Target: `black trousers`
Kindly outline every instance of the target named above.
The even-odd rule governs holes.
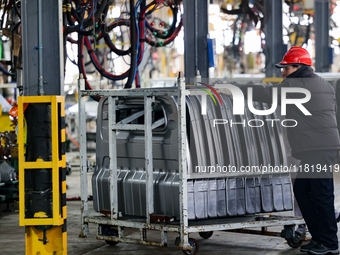
[[[301,154],[301,161],[293,188],[295,196],[302,213],[302,215],[312,236],[312,240],[318,242],[327,247],[336,249],[338,248],[337,225],[334,213],[334,191],[333,174],[329,167],[332,165],[337,155],[338,151],[312,151]],[[320,172],[316,172],[317,168],[320,169],[321,166],[324,169]]]

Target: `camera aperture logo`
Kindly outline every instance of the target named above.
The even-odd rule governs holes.
[[[232,111],[233,115],[244,115],[245,107],[245,102],[247,102],[248,109],[253,114],[263,116],[272,114],[277,110],[278,104],[278,98],[280,94],[281,115],[286,117],[287,105],[294,105],[306,116],[311,114],[303,104],[307,102],[311,99],[311,95],[310,91],[304,88],[292,87],[282,87],[279,95],[277,86],[272,88],[272,103],[270,109],[255,109],[253,102],[253,88],[248,86],[247,91],[248,96],[246,101],[241,89],[235,85],[229,84],[217,84],[214,86],[204,83],[198,82],[204,86],[200,88],[201,94],[190,90],[190,94],[201,96],[201,115],[207,115],[207,94],[217,106],[217,100],[222,107],[223,102],[221,94],[225,94],[232,97]],[[278,119],[270,119],[266,118],[265,121],[270,122],[273,128],[275,122],[280,122],[283,127],[294,127],[298,124],[296,119],[286,119],[282,120]],[[213,119],[213,126],[229,124],[230,126],[242,124],[244,127],[246,124],[245,120],[242,122],[233,122],[232,120],[222,119]],[[260,127],[264,125],[264,121],[258,118],[248,120],[248,126],[253,127]],[[299,98],[291,98],[286,95],[296,93],[300,94]],[[304,98],[300,96],[304,94]]]

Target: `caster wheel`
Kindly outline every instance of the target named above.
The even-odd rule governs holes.
[[[288,245],[293,248],[296,248],[300,247],[303,241],[301,240],[299,235],[296,235],[292,238],[290,238],[286,239]]]
[[[109,226],[102,226],[102,232],[104,229],[105,235],[109,236],[113,236],[118,237],[118,230],[114,229]],[[119,242],[109,240],[105,240],[105,241],[108,245],[113,246],[117,245]]]
[[[213,235],[213,231],[210,231],[206,232],[199,232],[200,237],[202,237],[204,239],[208,239]]]
[[[113,241],[105,240],[106,243],[111,246],[114,246],[118,244],[118,242]]]
[[[184,251],[183,249],[183,253],[189,255],[193,255],[197,254],[199,250],[199,246],[198,242],[194,239],[193,238],[189,238],[189,243],[192,247],[192,250],[188,251],[190,250]]]

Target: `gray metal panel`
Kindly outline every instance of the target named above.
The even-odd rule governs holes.
[[[49,1],[41,0],[42,6],[42,51],[43,71],[42,76],[44,84],[44,89],[45,95],[61,95],[64,93],[63,89],[64,79],[64,53],[62,40],[63,36],[62,31],[62,1]],[[37,48],[38,44],[38,17],[37,19],[38,7],[38,0],[21,1],[21,17],[23,29],[22,29],[23,75],[23,81],[24,95],[37,95],[38,87],[38,52]]]
[[[171,173],[167,172],[163,179],[161,179],[159,183],[160,197],[160,207],[161,211],[159,212],[163,215],[180,217],[179,216],[179,204],[177,204],[176,208],[177,213],[178,214],[174,215],[174,210],[173,206],[174,206],[173,202],[173,198],[174,194],[172,194],[172,184],[175,177],[175,173]],[[180,192],[177,192],[177,197],[179,193]]]
[[[200,105],[195,97],[190,97],[193,113],[195,114],[194,125],[196,125],[197,131],[198,131],[197,134],[199,142],[199,146],[201,153],[201,159],[199,159],[199,165],[202,166],[208,166],[208,160],[209,156],[207,151],[206,148],[205,140],[204,136],[204,132],[201,131],[203,131],[204,123],[201,117],[200,106]]]
[[[274,210],[273,201],[273,184],[272,177],[271,175],[261,176],[261,196],[262,212],[271,212]]]
[[[284,140],[284,136],[282,126],[278,124],[273,126],[275,127],[274,129],[276,140],[276,144],[277,144],[276,148],[279,150],[280,160],[280,164],[286,166],[288,161],[287,156],[287,146]],[[272,113],[273,119],[280,119],[281,117],[278,112],[274,112],[273,115]]]
[[[250,127],[248,124],[248,120],[253,118],[249,111],[247,107],[245,110],[245,115],[242,115],[236,116],[236,121],[239,123],[243,123],[246,125],[240,124],[233,126],[233,128],[238,129],[240,137],[240,142],[242,150],[244,162],[243,160],[243,166],[257,166],[259,165],[258,144],[256,143],[255,134],[254,128]]]
[[[110,172],[109,168],[102,168],[98,170],[100,171],[95,171],[91,179],[92,183],[93,203],[94,209],[95,211],[106,210],[110,210],[109,192],[110,190],[109,178]],[[118,205],[118,209],[120,212],[124,211],[124,193],[122,187],[122,181],[128,172],[127,170],[118,170]]]
[[[237,169],[240,169],[241,166],[244,166],[245,158],[247,156],[242,154],[241,145],[241,140],[240,133],[235,125],[233,126],[229,125],[227,126],[230,126],[231,134],[233,141],[233,145],[235,154],[236,164]],[[235,123],[236,121],[235,115],[232,114],[233,105],[230,97],[225,95],[222,95],[222,100],[226,107],[226,110],[227,118],[229,122],[231,121]]]
[[[131,215],[146,215],[146,194],[145,189],[146,191],[145,185],[146,187],[146,175],[145,171],[136,171],[131,181],[132,194],[133,212]],[[130,198],[129,196],[128,199]]]
[[[222,107],[218,104],[215,105],[210,97],[208,99],[208,106],[207,113],[209,121],[209,124],[213,139],[213,145],[215,150],[216,162],[217,165],[222,166],[227,165],[224,160],[223,149],[223,144],[226,143],[226,140],[222,140],[222,138],[221,131],[219,126],[214,125],[214,120],[219,118],[220,116],[219,108]]]
[[[289,173],[287,174],[282,174],[281,176],[283,188],[283,198],[284,210],[293,210],[293,206],[292,195],[293,197],[292,188],[292,183],[291,178]]]
[[[154,169],[174,169],[178,168],[177,160],[178,158],[177,148],[178,144],[176,123],[177,123],[178,114],[176,110],[176,105],[171,97],[161,98],[159,103],[164,105],[164,111],[166,112],[167,124],[168,125],[165,131],[153,134],[153,145]],[[143,131],[121,131],[117,132],[117,145],[118,165],[119,167],[132,169],[136,168],[144,168],[145,159],[144,150],[144,144],[145,144]],[[107,154],[108,148],[108,137],[107,98],[103,97],[98,106],[98,115],[97,122],[98,130],[96,139],[97,143],[96,145],[97,155],[101,156],[96,160],[100,162],[102,157]],[[135,106],[139,106],[143,103],[140,98],[134,98],[124,103],[133,110]],[[119,102],[123,104],[124,102]]]
[[[217,217],[217,180],[215,179],[209,179],[208,181],[207,179],[208,189],[208,202],[207,206],[208,216],[211,217]]]
[[[261,212],[261,199],[260,180],[260,176],[247,176],[245,179],[246,184],[245,185],[246,206],[246,214],[250,214],[259,213]]]
[[[274,208],[274,189],[278,189],[275,210],[291,210],[291,200],[290,179],[285,177],[274,180],[278,185],[273,185],[273,176],[268,175],[261,178],[257,176],[237,177],[230,177],[226,179],[202,179],[188,180],[188,219],[201,219],[257,213],[261,211],[272,212]],[[258,139],[262,139],[269,143],[268,136],[265,125],[261,131],[252,130],[248,127],[235,128],[225,124],[222,128],[214,128],[210,122],[215,118],[224,118],[235,121],[235,116],[232,115],[232,102],[228,96],[222,96],[224,106],[220,108],[208,101],[209,110],[207,116],[202,117],[200,112],[201,106],[200,100],[195,96],[186,97],[188,120],[187,132],[190,132],[190,154],[188,154],[188,164],[204,166],[221,163],[225,164],[223,157],[224,146],[216,146],[220,144],[227,144],[231,153],[228,154],[227,162],[230,154],[237,166],[243,165],[241,158],[246,157],[252,167],[259,164],[258,149],[265,149],[260,146]],[[155,213],[178,218],[180,214],[179,201],[179,175],[176,160],[176,149],[178,145],[177,123],[178,119],[176,97],[157,97],[155,101],[165,105],[168,126],[165,131],[153,134],[154,164],[162,167],[160,169],[154,167],[153,173],[154,183],[154,195]],[[146,209],[144,157],[144,138],[143,131],[132,130],[130,131],[117,132],[118,150],[118,167],[125,170],[118,170],[118,180],[119,210],[127,215],[140,216],[146,216]],[[104,97],[99,104],[97,122],[98,126],[97,139],[97,167],[92,179],[95,210],[109,209],[109,181],[108,142],[107,138],[108,128],[107,114],[108,106]],[[121,100],[118,108],[122,109],[131,105],[137,105],[143,102],[136,98]],[[275,144],[280,147],[280,153],[284,153],[280,137],[282,133],[282,129],[276,129],[271,135],[275,137]],[[245,143],[247,150],[246,155],[241,155],[240,142]],[[246,110],[247,114],[243,117],[245,121],[254,117]],[[268,151],[262,161],[269,162],[268,148],[264,148]],[[283,194],[282,189],[286,190],[287,196]],[[206,153],[209,148],[213,153]],[[242,142],[239,136],[242,132]],[[259,138],[255,140],[255,133]]]
[[[277,211],[292,210],[293,208],[292,200],[291,181],[289,174],[283,174],[279,175],[273,176],[273,200],[274,210]]]
[[[134,194],[132,184],[132,180],[136,172],[137,171],[130,171],[125,177],[123,180],[123,184],[124,202],[124,214],[129,215],[133,215],[134,211],[134,203],[135,203],[134,199],[137,199],[132,195]],[[138,201],[135,202],[138,203]]]
[[[101,168],[97,171],[94,172],[91,179],[92,186],[93,202],[93,206],[95,211],[99,211],[100,209],[101,204],[100,200],[102,197],[100,191],[100,187],[99,180],[102,178],[100,178],[104,173],[105,170]]]
[[[283,185],[281,177],[276,175],[275,177],[275,174],[272,178],[273,188],[273,202],[274,210],[277,211],[282,211],[284,210],[283,197]]]
[[[203,144],[201,129],[199,119],[199,114],[201,114],[197,112],[198,109],[191,97],[187,97],[186,100],[190,118],[189,117],[190,123],[189,121],[190,127],[190,144],[189,149],[190,147],[190,153],[192,153],[192,161],[193,171],[195,171],[195,166],[206,166],[206,160],[205,152]]]
[[[274,165],[280,165],[280,158],[279,151],[276,139],[274,130],[272,126],[272,123],[268,120],[273,119],[272,116],[273,115],[267,115],[266,117],[265,115],[266,123],[266,128],[268,140],[268,144],[270,149],[271,159],[271,164]],[[262,105],[262,109],[266,110],[268,109],[268,105],[264,103]]]
[[[193,220],[191,219],[195,219],[195,207],[194,190],[194,182],[193,180],[189,180],[187,181],[188,201],[188,219]]]
[[[208,148],[210,156],[209,163],[207,163],[211,166],[217,166],[221,167],[225,165],[223,157],[223,152],[222,145],[226,142],[221,140],[220,129],[218,126],[214,127],[213,124],[214,119],[217,119],[217,109],[220,105],[215,105],[209,96],[207,99],[207,114],[204,119],[205,130],[203,134],[205,137],[208,145],[204,148]],[[226,216],[225,180],[210,179],[208,182],[208,217],[222,217]],[[201,100],[199,100],[201,106]]]
[[[179,192],[180,194],[179,185],[179,175],[178,173],[174,173],[174,177],[172,180],[171,186],[172,202],[172,215],[175,215],[177,219],[177,213],[179,219],[179,213],[181,209],[180,210],[179,204],[180,206],[179,199]],[[195,207],[190,207],[190,205],[188,202],[188,211],[192,210]]]
[[[195,211],[195,215],[197,219],[204,219],[208,218],[208,180],[195,180],[194,183],[194,191]]]
[[[97,120],[96,147],[96,168],[91,180],[92,182],[93,205],[95,211],[99,211],[102,209],[109,209],[109,206],[105,208],[104,201],[108,196],[104,196],[103,191],[103,186],[101,183],[105,177],[105,173],[106,169],[109,169],[109,164],[107,159],[109,158],[108,151],[108,147],[106,143],[104,143],[108,141],[108,112],[107,99],[103,98],[99,101],[98,108]],[[107,190],[107,194],[109,194],[109,190]]]
[[[235,216],[239,215],[240,216],[245,215],[245,186],[245,182],[244,178],[227,178],[226,181],[226,194],[227,200],[226,198],[227,208],[227,215],[230,216]]]
[[[219,217],[224,217],[227,215],[226,210],[227,206],[226,201],[226,180],[224,179],[217,179],[217,207],[216,209],[218,218]]]
[[[256,141],[258,145],[257,147],[259,156],[259,164],[262,165],[270,165],[272,164],[270,155],[269,146],[269,138],[267,135],[266,126],[264,125],[260,127],[254,127],[251,129],[255,131],[255,133]],[[265,122],[265,116],[257,116],[250,113],[251,119],[256,120],[250,124],[254,126],[260,125]],[[260,109],[260,103],[256,102],[253,102],[254,108],[256,109]],[[262,121],[259,125],[258,121]]]
[[[201,162],[200,166],[207,166],[211,165],[211,160],[214,156],[214,149],[211,142],[213,140],[206,137],[210,135],[209,126],[207,128],[207,121],[206,116],[204,117],[199,111],[200,107],[200,103],[197,97],[193,96],[190,99],[192,105],[193,111],[196,115],[194,125],[196,125],[198,132],[197,131],[198,138],[200,142],[200,148],[202,155]],[[197,219],[203,219],[208,218],[208,180],[194,180],[194,197],[195,215]]]
[[[208,107],[207,111],[207,115],[199,114],[199,119],[201,122],[201,127],[200,132],[203,139],[204,143],[202,148],[207,152],[206,155],[206,165],[209,166],[216,166],[217,162],[216,154],[216,150],[215,143],[218,143],[218,141],[214,141],[213,133],[217,132],[216,131],[211,129],[211,125],[210,122],[213,117],[211,112],[211,108],[208,102],[212,99],[209,98],[207,103]],[[199,96],[196,96],[192,98],[195,100],[197,104],[197,109],[201,109],[201,101]]]
[[[224,164],[226,165],[235,166],[239,169],[242,164],[242,155],[239,140],[238,130],[234,128],[231,128],[229,124],[231,120],[235,120],[232,114],[232,106],[229,97],[225,95],[221,95],[222,101],[222,105],[220,108],[220,112],[217,113],[217,117],[228,121],[228,124],[224,125],[219,125],[222,142],[223,149],[224,159]]]
[[[237,215],[245,215],[245,206],[246,208],[245,199],[245,178],[236,178],[236,182],[237,200]]]

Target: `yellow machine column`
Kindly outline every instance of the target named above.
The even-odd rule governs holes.
[[[18,102],[19,112],[18,119],[19,185],[19,222],[20,226],[25,226],[26,255],[67,255],[66,210],[66,182],[65,129],[64,96],[20,96]],[[24,113],[24,103],[27,107]],[[40,138],[42,142],[40,147],[39,144]],[[31,117],[36,115],[36,119]]]

